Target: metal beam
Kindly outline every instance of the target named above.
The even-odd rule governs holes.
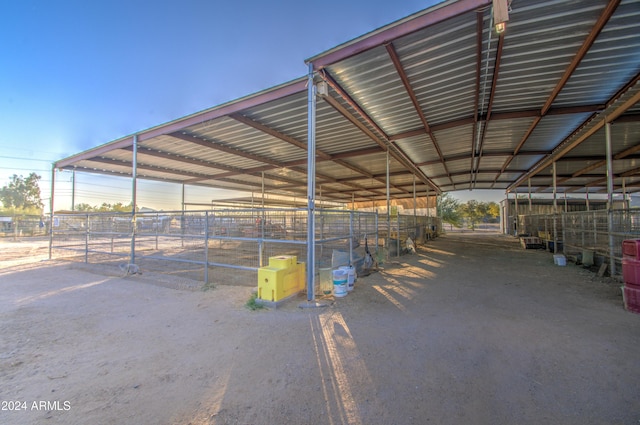
[[[471,142],[470,151],[471,149],[470,168],[470,180],[473,180],[473,172],[475,161],[476,153],[475,151],[476,139],[478,132],[479,119],[478,116],[478,109],[480,102],[481,76],[482,64],[482,46],[484,27],[484,11],[476,11],[476,67],[475,90],[473,108],[473,122]]]
[[[323,97],[330,105],[348,119],[383,149],[386,151],[389,150],[394,159],[418,176],[423,183],[430,185],[438,192],[441,190],[417,167],[414,164],[399,147],[390,142],[388,136],[360,106],[335,80],[325,69],[320,75],[327,84],[346,102],[361,116],[363,120],[373,128],[381,137],[381,139],[376,136],[344,107],[329,95]]]
[[[392,43],[387,43],[385,47],[400,78],[410,99],[423,126],[426,132],[430,137],[432,144],[436,151],[446,172],[449,173],[444,157],[436,138],[431,129],[416,96],[414,91],[403,67],[399,57]]]
[[[460,0],[443,6],[437,6],[427,9],[417,16],[411,17],[398,23],[392,24],[345,44],[340,47],[310,58],[304,62],[308,63],[313,62],[315,69],[319,70],[337,62],[392,41],[419,30],[439,23],[460,15],[482,9],[491,4],[491,0]]]
[[[273,165],[279,167],[284,167],[283,163],[264,156],[257,155],[234,148],[229,147],[218,142],[212,140],[196,137],[190,134],[182,132],[177,132],[169,135],[169,136],[201,146],[209,149],[213,149],[230,154],[240,156],[244,158],[253,160],[257,162]]]
[[[604,127],[607,122],[613,122],[625,112],[640,101],[640,87],[634,88],[636,84],[640,84],[640,73],[632,80],[633,84],[627,84],[625,92],[618,92],[607,104],[606,116],[592,123],[592,125],[587,126],[587,122],[580,126],[578,130],[570,135],[555,148],[553,152],[533,166],[529,173],[512,183],[509,188],[517,187],[521,183],[523,179],[534,176],[543,170],[553,161],[560,159],[572,150]],[[618,105],[616,105],[616,101],[627,94],[627,90],[631,90],[635,90]]]
[[[496,52],[496,56],[494,64],[492,83],[486,116],[486,120],[481,132],[480,140],[478,140],[477,153],[475,146],[472,151],[477,157],[471,167],[471,174],[472,172],[471,181],[472,187],[475,187],[475,181],[477,178],[477,173],[482,155],[483,147],[487,129],[491,118],[492,109],[495,98],[495,94],[499,77],[500,66],[504,43],[504,32],[499,37]],[[499,174],[496,179],[499,177]]]
[[[598,19],[580,48],[573,58],[571,62],[558,82],[552,91],[549,97],[541,109],[541,116],[545,115],[555,100],[588,52],[600,33],[611,17],[620,3],[620,0],[610,0]]]
[[[503,171],[518,153],[518,151],[522,148],[542,119],[547,114],[555,100],[588,52],[595,40],[611,17],[621,0],[610,0],[581,46],[576,53],[570,63],[545,102],[540,111],[539,116],[535,118],[528,130],[525,133],[523,137],[514,150],[514,156],[509,158],[502,167]]]
[[[239,113],[235,113],[228,116],[231,118],[264,133],[286,142],[299,148],[307,151],[308,147],[306,143],[300,141],[290,136],[284,134],[264,124],[254,120]],[[331,159],[332,156],[316,148],[316,155],[326,160]]]

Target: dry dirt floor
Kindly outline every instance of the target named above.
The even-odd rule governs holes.
[[[56,261],[42,261],[46,253],[26,243],[0,242],[0,424],[255,424],[359,424],[638,424],[640,420],[640,316],[623,310],[619,281],[599,277],[577,265],[555,266],[550,252],[522,249],[515,238],[492,234],[450,233],[419,248],[418,252],[386,263],[380,271],[357,280],[354,290],[342,299],[328,299],[326,308],[300,309],[304,295],[277,309],[250,311],[245,305],[251,294],[250,287],[225,285],[226,276],[218,276],[220,284],[209,290],[177,289],[151,271],[124,278],[120,271]]]

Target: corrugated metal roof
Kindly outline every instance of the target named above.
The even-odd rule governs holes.
[[[548,192],[553,184],[552,163],[556,162],[558,192],[606,191],[605,121],[614,123],[611,127],[615,190],[638,191],[640,182],[640,0],[513,0],[506,32],[499,36],[492,28],[491,0],[449,0],[308,59],[317,72],[316,82],[326,81],[329,95],[317,98],[317,183],[323,187],[323,198],[346,202],[363,202],[386,197],[387,149],[390,155],[390,190],[392,197],[413,197],[414,182],[419,195],[435,188],[442,191],[488,188]],[[300,196],[306,193],[307,159],[307,82],[303,78],[138,133],[138,172],[140,177],[190,184],[254,191],[264,186],[272,193]],[[56,162],[56,167],[131,176],[133,135]]]

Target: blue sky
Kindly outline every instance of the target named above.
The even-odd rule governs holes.
[[[405,0],[398,2],[375,0],[328,0],[316,3],[289,0],[270,2],[249,0],[237,2],[193,0],[170,1],[122,0],[96,1],[48,0],[4,0],[0,7],[0,160],[0,186],[4,186],[12,174],[27,176],[32,170],[41,175],[43,198],[49,198],[52,162],[132,133],[289,81],[306,73],[305,59],[439,2],[435,0]],[[122,188],[123,198],[107,200],[129,202],[130,180],[77,178],[77,202],[98,203],[98,196],[110,187]],[[158,203],[167,188],[149,188],[147,203]],[[69,176],[61,175],[57,185],[62,194],[70,194]]]

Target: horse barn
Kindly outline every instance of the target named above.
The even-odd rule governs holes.
[[[254,285],[257,272],[273,257],[286,255],[308,264],[305,279],[309,302],[313,300],[317,270],[330,266],[337,253],[346,257],[348,264],[360,266],[368,253],[379,262],[404,252],[407,239],[423,245],[443,231],[435,209],[437,197],[446,192],[488,189],[504,192],[508,202],[503,205],[503,233],[546,239],[556,254],[577,255],[589,249],[607,265],[612,274],[621,274],[622,240],[640,236],[640,213],[629,208],[628,197],[640,189],[640,0],[448,0],[304,60],[309,75],[122,138],[55,162],[53,172],[51,249],[54,258],[70,257],[89,262],[123,262],[149,269],[168,268],[209,284],[214,273],[233,271],[234,277]],[[139,180],[154,180],[189,186],[231,190],[252,195],[196,210],[183,203],[182,211],[117,214],[54,214],[56,173],[61,170],[112,175],[131,178],[131,202],[136,205]],[[532,198],[543,195],[552,200],[546,213],[532,217]],[[603,208],[594,209],[596,194],[607,195]],[[580,206],[566,211],[567,198]]]

